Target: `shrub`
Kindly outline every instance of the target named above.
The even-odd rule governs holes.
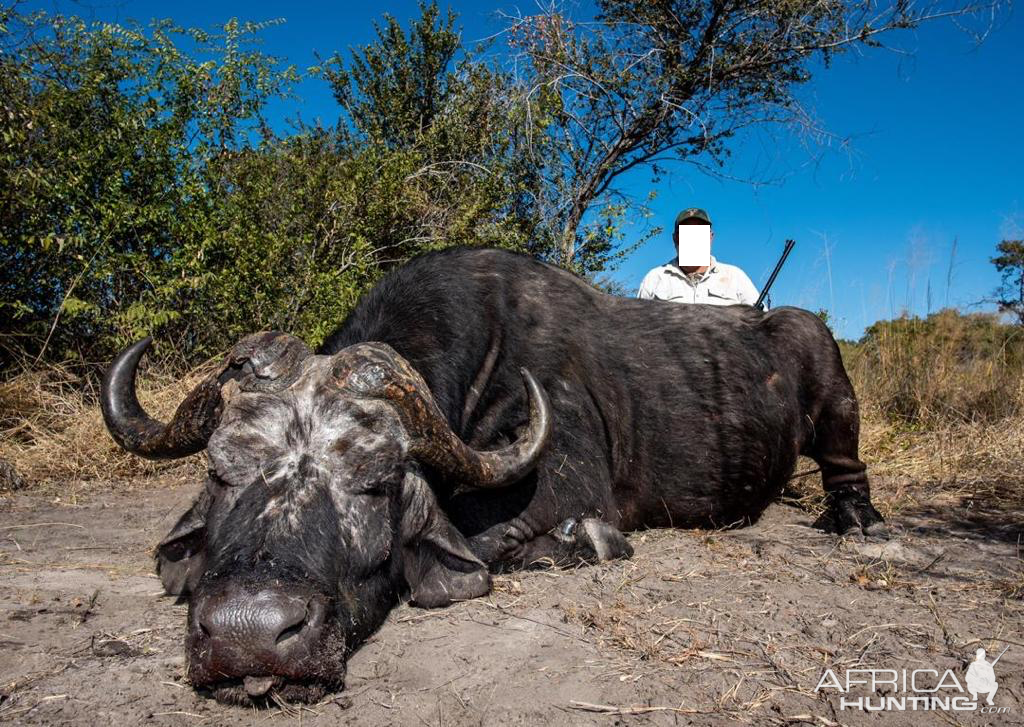
[[[905,317],[872,325],[858,344],[840,344],[861,405],[861,452],[874,478],[876,495],[887,512],[922,499],[932,500],[946,496],[969,502],[980,500],[1017,507],[1024,505],[1024,329],[1004,324],[993,314],[962,314],[954,310],[945,310],[922,319]]]
[[[994,422],[1024,414],[1024,328],[1003,324],[992,314],[962,314],[954,310],[944,310],[926,318],[908,317],[878,322],[871,326],[859,343],[845,346],[847,366],[865,406],[872,407],[889,421],[915,427],[934,427],[953,423]]]
[[[382,272],[418,253],[463,243],[524,249],[532,234],[529,216],[512,213],[524,193],[517,159],[508,153],[507,113],[493,87],[503,80],[474,66],[449,67],[459,39],[433,8],[415,29],[422,42],[391,47],[387,67],[374,66],[345,80],[346,87],[380,89],[378,81],[404,65],[415,69],[437,35],[449,39],[450,52],[426,69],[444,81],[436,118],[409,120],[400,144],[375,133],[358,134],[341,123],[335,129],[300,127],[283,139],[272,132],[262,114],[270,100],[290,94],[296,71],[250,47],[266,25],[229,23],[216,35],[158,20],[146,29],[40,14],[23,17],[0,7],[0,283],[0,375],[15,373],[13,362],[62,363],[90,376],[122,346],[151,333],[177,354],[180,369],[199,363],[255,329],[286,329],[316,346]],[[403,106],[417,90],[400,84],[373,102],[382,107]],[[318,70],[327,82],[340,83],[335,62]]]

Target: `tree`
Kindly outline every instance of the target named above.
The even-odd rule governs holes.
[[[212,281],[202,261],[206,243],[219,235],[211,225],[214,209],[231,189],[224,162],[266,135],[262,112],[269,98],[284,93],[295,77],[274,59],[246,47],[264,26],[230,21],[219,34],[181,29],[169,21],[157,21],[147,30],[38,13],[21,16],[9,8],[0,13],[0,233],[0,338],[5,354],[101,361],[118,345],[156,329],[191,352],[208,311],[202,309],[203,290]],[[197,57],[184,53],[178,44],[198,47]]]
[[[375,41],[311,70],[330,83],[341,110],[335,128],[299,127],[282,137],[263,118],[268,100],[289,95],[296,71],[250,48],[264,26],[230,21],[217,33],[182,28],[162,19],[145,29],[0,9],[0,353],[87,363],[105,361],[122,344],[149,333],[172,342],[185,362],[196,362],[260,327],[290,330],[315,346],[384,271],[421,252],[460,244],[498,246],[527,252],[598,282],[630,248],[622,245],[624,225],[636,208],[619,192],[622,175],[644,167],[657,176],[671,159],[714,170],[727,156],[732,136],[747,125],[805,119],[793,92],[810,77],[810,61],[942,14],[898,0],[879,9],[869,3],[799,0],[600,0],[597,20],[581,24],[555,11],[516,20],[506,37],[512,53],[490,46],[485,53],[463,47],[453,16],[430,2],[406,29],[386,15]]]
[[[996,292],[998,306],[1000,311],[1008,312],[1015,316],[1019,325],[1024,325],[1024,240],[1003,240],[997,246],[998,255],[990,259],[1002,277],[1002,283]]]
[[[994,5],[916,3],[911,0],[685,0],[598,0],[599,13],[593,22],[579,22],[557,9],[515,19],[508,30],[519,92],[537,125],[528,150],[544,179],[541,217],[551,225],[560,264],[577,270],[580,255],[612,256],[615,233],[600,216],[583,225],[589,214],[627,203],[618,187],[623,174],[645,167],[657,177],[669,161],[685,161],[712,172],[721,169],[735,135],[751,125],[812,125],[811,118],[795,96],[797,88],[811,79],[813,62],[828,64],[835,55],[856,46],[878,46],[884,35],[942,17],[958,16]]]
[[[459,244],[484,244],[522,250],[527,248],[537,224],[526,201],[533,170],[513,152],[520,125],[513,107],[508,79],[502,72],[479,61],[461,44],[453,13],[442,14],[435,2],[420,4],[421,16],[406,29],[386,14],[373,42],[352,50],[350,59],[336,53],[317,69],[330,84],[342,111],[337,128],[338,147],[344,157],[374,157],[382,174],[402,172],[394,218],[379,228],[375,242],[385,251],[384,264],[404,260],[416,252]]]
[[[452,103],[463,89],[459,74],[473,63],[468,57],[456,62],[461,49],[459,34],[455,28],[455,15],[450,10],[443,18],[436,2],[420,5],[421,18],[413,21],[407,33],[391,15],[384,15],[383,25],[375,25],[378,40],[352,52],[349,63],[339,54],[332,56],[322,70],[349,122],[340,128],[341,132],[384,144],[391,149],[412,147],[420,143],[435,121],[453,110]]]
[[[218,33],[178,28],[169,21],[156,21],[146,29],[0,8],[0,329],[0,372],[7,373],[13,359],[72,361],[90,372],[126,343],[149,333],[171,343],[181,362],[196,363],[256,329],[288,329],[315,347],[385,270],[421,252],[459,244],[482,244],[523,250],[533,236],[523,182],[528,165],[509,152],[514,128],[501,75],[462,52],[450,17],[442,18],[435,5],[423,5],[423,17],[407,32],[389,19],[379,30],[379,40],[356,52],[350,68],[336,58],[320,69],[334,86],[346,117],[336,129],[300,127],[284,138],[272,131],[261,113],[270,98],[289,95],[295,71],[248,47],[264,26],[231,21]]]

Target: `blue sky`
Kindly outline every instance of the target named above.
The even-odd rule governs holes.
[[[839,336],[856,338],[871,322],[907,312],[922,315],[947,304],[973,310],[992,310],[985,302],[1000,280],[989,260],[999,239],[1024,236],[1024,147],[1020,139],[1024,111],[1024,14],[1012,8],[1002,11],[985,43],[980,44],[946,20],[891,38],[902,52],[875,50],[843,56],[799,92],[832,137],[822,145],[795,134],[763,131],[746,137],[736,148],[726,173],[733,177],[777,180],[769,186],[712,178],[685,164],[673,166],[655,188],[654,221],[669,228],[678,208],[705,206],[715,222],[715,255],[744,268],[758,286],[766,280],[787,237],[798,243],[773,291],[774,303],[830,310]],[[182,25],[211,27],[232,17],[248,20],[287,19],[286,24],[265,30],[264,51],[284,57],[302,70],[315,62],[314,50],[323,56],[373,40],[373,23],[387,11],[403,22],[418,15],[416,2],[385,2],[354,7],[341,4],[249,2],[74,2],[43,0],[23,5],[108,21],[171,16]],[[334,123],[338,112],[325,83],[307,80],[299,88],[300,99],[277,105],[274,114]],[[454,2],[465,41],[482,39],[503,27],[497,11],[516,12],[516,5]],[[668,231],[644,245],[620,266],[613,277],[634,290],[647,270],[672,256]],[[637,172],[622,187],[640,201],[652,188],[649,173]],[[637,219],[628,234],[640,236],[647,222]],[[518,5],[524,13],[533,12],[535,4]]]

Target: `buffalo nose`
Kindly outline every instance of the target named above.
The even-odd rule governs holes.
[[[287,676],[302,663],[311,657],[322,636],[326,607],[323,598],[314,594],[277,587],[254,589],[231,586],[210,591],[192,600],[191,619],[192,653],[202,654],[210,671],[228,677],[243,677],[273,675]]]

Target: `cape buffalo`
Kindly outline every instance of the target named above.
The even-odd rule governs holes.
[[[187,670],[191,684],[224,701],[309,700],[343,687],[346,660],[403,596],[426,608],[486,594],[492,568],[609,560],[632,554],[622,531],[654,526],[721,527],[750,523],[779,494],[802,453],[819,463],[829,508],[823,525],[834,531],[882,531],[882,518],[870,502],[865,466],[858,458],[858,407],[836,344],[823,322],[802,309],[692,306],[612,297],[560,269],[498,249],[455,249],[421,256],[382,279],[314,355],[299,339],[277,331],[246,337],[231,350],[217,372],[193,390],[166,425],[146,415],[135,396],[136,369],[150,338],[120,353],[103,380],[102,405],[107,428],[120,446],[145,458],[172,458],[206,450],[210,475],[194,504],[157,548],[157,568],[167,592],[188,599]]]

